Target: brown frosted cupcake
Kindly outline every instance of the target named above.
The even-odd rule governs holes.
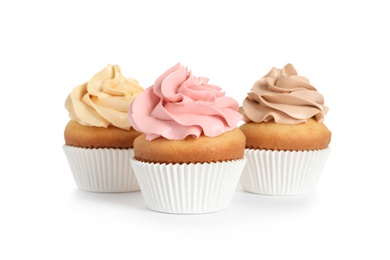
[[[272,68],[270,72],[256,82],[246,97],[240,110],[244,115],[244,123],[240,127],[246,137],[246,144],[245,155],[247,163],[240,180],[242,186],[245,191],[268,195],[295,195],[307,193],[313,190],[318,182],[330,151],[329,145],[331,140],[331,133],[323,122],[328,109],[324,104],[324,98],[310,83],[308,79],[298,75],[292,64],[288,64],[281,69]]]
[[[83,190],[98,192],[129,192],[139,190],[139,186],[130,163],[130,159],[133,155],[133,140],[142,133],[132,128],[127,115],[129,105],[137,95],[143,91],[136,80],[124,77],[119,66],[109,64],[104,69],[93,76],[89,81],[74,88],[66,99],[65,106],[69,113],[70,119],[65,128],[64,134],[65,144],[63,148],[68,160],[76,185]]]
[[[245,143],[245,135],[237,128],[237,124],[243,117],[238,111],[239,106],[237,101],[224,95],[220,87],[209,84],[206,78],[196,77],[187,69],[178,63],[161,75],[152,86],[147,89],[134,100],[129,110],[129,116],[134,128],[143,133],[134,140],[134,157],[131,161],[147,206],[151,209],[160,212],[182,214],[198,214],[219,211],[228,208],[234,194],[245,163],[244,155]]]

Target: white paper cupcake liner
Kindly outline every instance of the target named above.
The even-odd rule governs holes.
[[[246,159],[232,161],[212,163],[182,164],[170,164],[148,163],[139,161],[132,158],[131,161],[140,186],[142,194],[147,205],[151,209],[159,212],[179,214],[196,214],[216,212],[227,208],[231,201],[238,185],[241,174],[246,162]]]
[[[114,149],[104,148],[94,149],[82,148],[65,145],[64,144],[63,149],[65,153],[76,184],[79,189],[94,192],[126,192],[139,191],[140,189],[137,180],[130,162],[130,159],[133,155],[133,149]]]
[[[315,189],[330,152],[330,147],[322,150],[308,151],[275,151],[255,149],[245,149],[245,155],[247,162],[240,179],[240,183],[244,191],[260,194],[269,195],[298,195],[308,193]]]

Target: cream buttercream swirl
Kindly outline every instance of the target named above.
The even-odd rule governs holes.
[[[264,122],[273,121],[284,124],[296,124],[305,122],[310,118],[315,118],[318,122],[322,122],[328,111],[328,107],[324,106],[324,97],[312,86],[307,78],[299,76],[292,64],[288,64],[281,69],[273,68],[262,78],[255,82],[251,90],[246,97],[240,110],[244,115],[244,122]]]
[[[143,89],[135,79],[125,78],[122,74],[119,65],[112,65],[108,64],[105,68],[93,76],[90,81],[75,87],[68,96],[65,102],[65,106],[69,113],[70,118],[83,125],[98,127],[107,127],[110,125],[127,130],[132,127],[128,118],[128,109],[130,104],[134,99]]]
[[[154,84],[148,88],[136,98],[129,108],[129,117],[132,124],[135,129],[146,134],[146,139],[151,140],[162,137],[172,140],[182,140],[188,136],[199,137],[202,133],[209,137],[214,137],[236,128],[238,122],[242,119],[242,115],[238,112],[239,106],[238,102],[232,98],[225,96],[220,87],[214,85],[208,84],[209,78],[193,76],[192,72],[178,63],[159,76]]]

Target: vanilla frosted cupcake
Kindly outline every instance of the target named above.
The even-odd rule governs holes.
[[[290,63],[281,69],[273,68],[262,78],[256,82],[246,97],[240,110],[244,115],[244,123],[240,127],[246,137],[246,143],[245,156],[248,161],[240,181],[244,190],[250,192],[269,195],[293,195],[302,194],[312,191],[317,184],[330,151],[329,145],[331,140],[331,133],[323,122],[329,108],[324,105],[324,98],[310,83],[308,79],[299,75]]]
[[[119,66],[108,64],[105,68],[93,76],[89,81],[74,88],[65,101],[65,106],[69,113],[70,119],[65,128],[64,134],[65,144],[63,148],[68,160],[76,185],[83,190],[98,192],[129,192],[139,190],[139,186],[130,163],[130,159],[133,155],[133,140],[142,133],[132,128],[128,116],[128,109],[131,102],[143,89],[136,80],[124,77]]]
[[[134,157],[131,161],[143,195],[148,207],[153,210],[167,213],[190,214],[213,212],[223,210],[229,206],[235,191],[245,163],[244,155],[245,143],[245,136],[237,127],[237,123],[242,119],[242,115],[238,112],[239,104],[232,98],[225,96],[220,87],[209,84],[207,78],[196,77],[186,68],[177,64],[158,77],[154,84],[136,98],[129,109],[129,118],[134,128],[143,133],[134,140]]]

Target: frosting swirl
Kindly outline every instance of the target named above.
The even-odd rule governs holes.
[[[318,122],[322,122],[328,111],[328,107],[324,106],[324,97],[312,86],[307,78],[298,75],[292,64],[288,64],[281,69],[273,68],[262,78],[255,82],[251,90],[246,97],[240,110],[244,115],[244,122],[264,122],[273,121],[284,124],[296,124],[306,122],[310,118],[315,118]]]
[[[127,114],[129,105],[139,93],[143,91],[136,80],[129,78],[125,78],[122,74],[119,65],[112,65],[108,64],[105,68],[93,76],[90,81],[75,87],[68,96],[65,102],[65,106],[69,113],[70,118],[83,125],[98,127],[107,127],[110,125],[127,130],[132,128]]]
[[[162,137],[172,140],[182,140],[188,136],[199,137],[201,133],[209,137],[214,137],[236,128],[238,122],[242,119],[242,115],[238,112],[239,106],[238,102],[232,98],[225,96],[220,87],[208,84],[209,79],[202,77],[196,77],[188,70],[178,63],[159,76],[154,84],[148,88],[136,98],[129,108],[129,117],[132,124],[135,129],[146,134],[146,139],[151,140]]]

